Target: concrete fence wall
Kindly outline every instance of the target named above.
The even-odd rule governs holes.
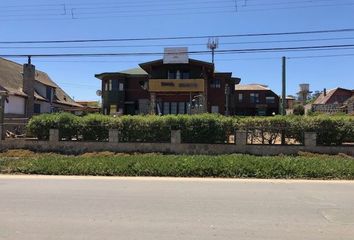
[[[220,154],[245,153],[256,155],[263,155],[296,154],[301,151],[306,152],[329,154],[337,154],[341,153],[354,156],[354,146],[316,146],[316,133],[305,133],[305,138],[304,145],[247,145],[247,133],[244,131],[237,131],[235,144],[193,144],[181,143],[181,130],[171,130],[171,143],[127,143],[119,142],[119,131],[114,129],[109,131],[109,142],[92,142],[70,141],[60,141],[59,136],[59,131],[51,128],[50,133],[49,141],[40,141],[20,139],[10,139],[0,142],[0,150],[3,151],[7,149],[27,149],[35,151],[52,152],[58,152],[70,154],[78,154],[87,152],[100,151],[127,152],[139,152],[146,153],[155,152],[179,154],[211,154],[209,155]]]

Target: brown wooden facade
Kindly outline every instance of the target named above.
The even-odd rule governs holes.
[[[241,79],[232,77],[232,73],[215,73],[213,63],[211,63],[190,59],[188,64],[164,64],[162,59],[154,61],[140,64],[140,68],[131,71],[111,73],[103,73],[95,76],[102,80],[102,105],[103,113],[108,114],[145,114],[149,113],[165,115],[166,114],[180,114],[212,112],[229,115],[235,114],[235,105],[233,100],[235,92],[235,85],[239,83]]]

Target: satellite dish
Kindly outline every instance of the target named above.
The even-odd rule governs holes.
[[[97,90],[96,93],[97,96],[102,96],[102,91],[101,90]]]

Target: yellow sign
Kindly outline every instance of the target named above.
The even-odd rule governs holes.
[[[150,79],[149,82],[149,91],[154,92],[204,92],[204,79]]]

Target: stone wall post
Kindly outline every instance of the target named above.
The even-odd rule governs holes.
[[[181,142],[181,130],[171,130],[171,144],[180,144]]]
[[[307,146],[316,146],[317,144],[317,134],[314,132],[305,132],[304,135],[304,145]]]
[[[59,129],[50,129],[49,134],[49,141],[52,142],[58,142],[59,140]]]
[[[117,129],[109,129],[109,142],[114,143],[118,143],[119,141],[119,130]]]
[[[241,130],[237,130],[236,133],[236,145],[244,146],[247,145],[247,131]]]

